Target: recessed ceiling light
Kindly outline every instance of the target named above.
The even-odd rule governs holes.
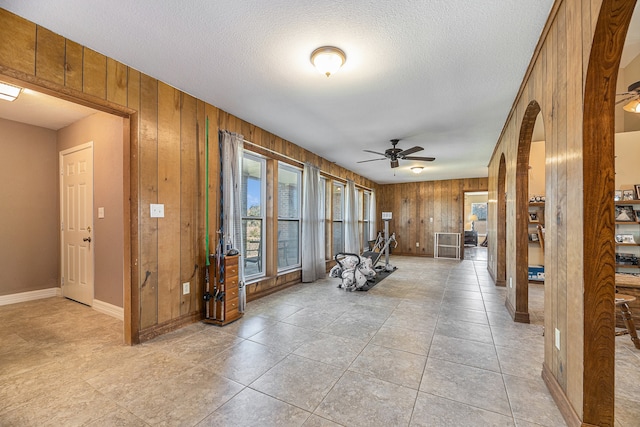
[[[0,82],[0,99],[10,101],[14,101],[19,95],[22,90],[22,88],[12,85],[6,83]]]
[[[418,174],[421,173],[424,168],[420,166],[415,166],[410,168],[411,170],[414,174]]]

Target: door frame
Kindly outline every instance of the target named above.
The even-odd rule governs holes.
[[[86,94],[78,90],[72,89],[26,73],[0,66],[0,75],[3,81],[68,101],[123,118],[123,233],[124,237],[123,258],[123,278],[124,340],[125,344],[131,345],[139,343],[140,324],[139,319],[139,288],[131,284],[137,282],[139,271],[136,254],[139,252],[138,231],[139,184],[137,179],[130,179],[138,175],[138,161],[137,157],[138,143],[138,111],[134,109]]]
[[[94,200],[93,193],[95,189],[94,182],[95,173],[94,172],[94,144],[92,140],[87,142],[58,152],[59,162],[58,160],[59,192],[59,219],[58,223],[62,224],[64,217],[64,179],[63,162],[64,156],[90,148],[92,161],[91,178],[92,191],[91,204],[91,226],[95,232],[93,217],[94,213]],[[60,227],[60,251],[59,255],[60,269],[60,276],[63,277],[65,272],[65,264],[64,235],[65,231],[62,225]],[[95,298],[95,248],[90,255],[92,259],[91,270],[91,302],[90,306],[93,306],[93,302]],[[60,281],[61,286],[64,286],[63,280]],[[64,297],[64,289],[61,289],[63,295]]]

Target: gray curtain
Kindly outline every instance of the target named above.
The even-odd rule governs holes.
[[[345,199],[345,215],[344,219],[345,227],[345,252],[359,254],[360,252],[360,247],[358,227],[358,213],[357,194],[354,181],[347,179]]]
[[[326,271],[324,257],[325,259],[323,226],[322,222],[323,216],[320,211],[324,204],[320,202],[324,199],[324,194],[321,194],[320,177],[318,168],[309,164],[305,164],[303,169],[302,208],[302,282],[312,282],[325,276]]]
[[[225,246],[229,244],[243,255],[242,224],[240,196],[243,150],[243,136],[238,134],[225,131],[220,131],[220,139],[222,150],[223,202],[223,230],[225,241]],[[244,274],[244,263],[241,259],[238,264],[239,286],[239,299],[238,303],[240,312],[245,312],[246,296]]]
[[[369,239],[371,240],[375,239],[377,235],[376,200],[375,193],[372,189],[370,199],[370,206],[369,210],[370,214],[369,223]]]

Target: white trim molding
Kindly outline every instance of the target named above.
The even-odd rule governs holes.
[[[92,308],[97,311],[101,313],[106,314],[122,321],[124,320],[124,308],[116,306],[109,303],[94,299],[93,302]]]
[[[0,296],[0,306],[35,300],[42,299],[59,296],[61,295],[61,289],[57,287],[53,288],[50,288],[38,290]]]

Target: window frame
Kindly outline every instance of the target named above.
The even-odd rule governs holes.
[[[332,248],[331,252],[333,257],[340,252],[344,252],[345,236],[344,212],[345,206],[345,191],[346,187],[344,183],[334,180],[332,183],[332,190],[331,194],[332,206],[331,218],[332,230]],[[338,222],[340,225],[342,239],[341,246],[341,250],[337,251],[335,245],[335,226]],[[336,212],[335,197],[334,197],[336,188],[340,188],[340,209],[339,211],[341,214],[339,219],[336,219]]]
[[[284,162],[278,161],[277,167],[278,169],[278,181],[276,185],[277,190],[278,204],[280,203],[280,171],[283,169],[296,174],[297,180],[298,197],[297,204],[297,217],[283,217],[279,208],[275,226],[277,230],[276,234],[278,242],[278,248],[276,256],[276,264],[278,273],[289,271],[301,268],[302,263],[301,256],[302,209],[302,169],[296,167]],[[280,221],[297,222],[298,237],[297,248],[297,263],[280,266],[280,244],[279,240],[280,230]],[[287,259],[286,254],[285,255],[285,259]],[[284,250],[287,250],[285,246]]]
[[[258,217],[245,215],[244,209],[241,216],[242,228],[243,245],[245,252],[244,256],[246,256],[247,244],[248,237],[244,229],[245,221],[249,221],[259,219],[261,223],[261,228],[260,232],[261,238],[260,251],[259,255],[261,262],[261,270],[257,273],[248,275],[245,267],[244,272],[246,282],[262,278],[266,276],[266,232],[267,220],[266,191],[267,185],[266,181],[267,177],[267,159],[260,155],[243,149],[243,170],[245,160],[247,159],[258,162],[261,166],[260,181],[260,199],[261,215]],[[244,188],[244,169],[242,175],[242,188]],[[247,212],[248,214],[248,205]]]

